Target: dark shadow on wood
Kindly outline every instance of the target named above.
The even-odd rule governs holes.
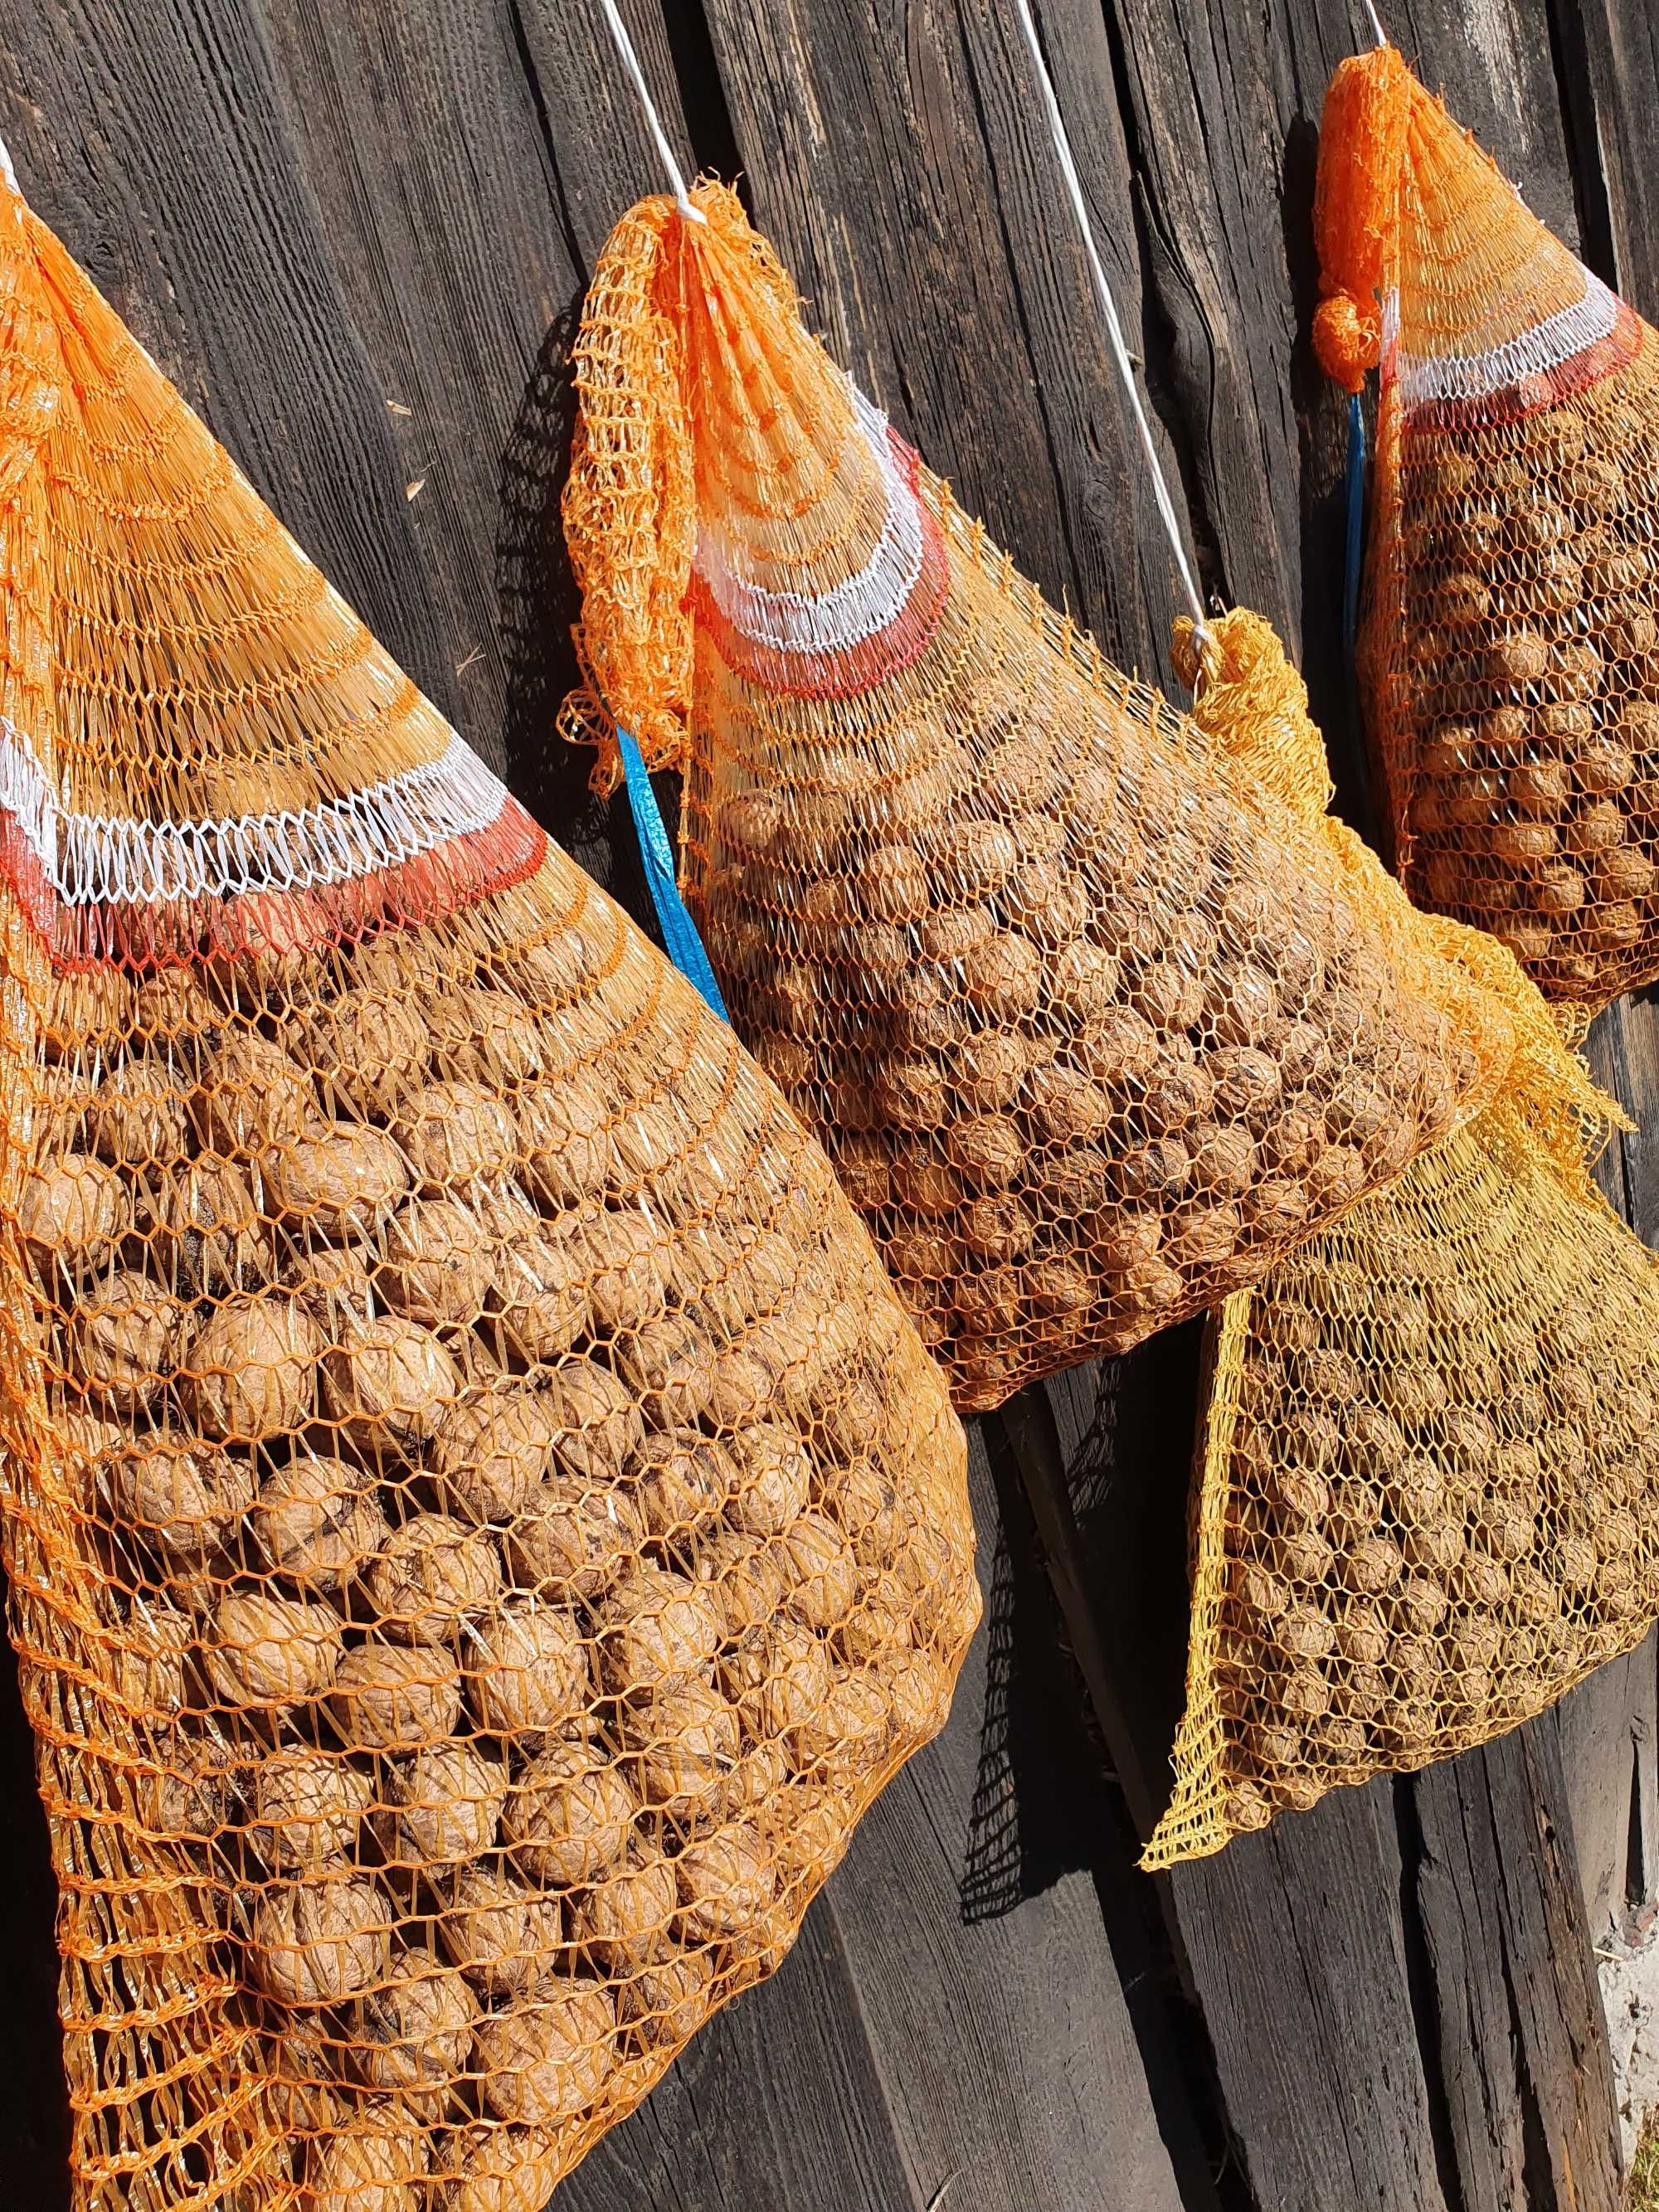
[[[53,1935],[59,1898],[52,1869],[45,1813],[37,1791],[33,1742],[20,1694],[15,1656],[8,1642],[0,1658],[0,1895],[3,1895],[5,1940],[0,1947],[0,2134],[1,2201],[21,2212],[66,2212],[70,2203],[69,2170],[70,2119],[57,2005],[58,1960]]]

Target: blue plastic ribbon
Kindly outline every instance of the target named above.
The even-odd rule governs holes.
[[[671,845],[649,777],[635,738],[619,726],[617,735],[628,793],[647,881],[670,958],[723,1020],[730,1019],[697,928],[679,893]]]
[[[1346,557],[1343,606],[1343,633],[1345,648],[1351,667],[1356,647],[1362,561],[1366,439],[1361,394],[1351,394],[1346,478]]]

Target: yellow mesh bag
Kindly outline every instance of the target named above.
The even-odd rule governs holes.
[[[537,2212],[562,2174],[645,2093],[710,2010],[771,1970],[882,1780],[939,1726],[977,1605],[962,1435],[941,1383],[818,1150],[722,1023],[512,800],[342,605],[45,228],[0,189],[0,1530],[61,1895],[62,1994],[77,2212]]]
[[[1304,1810],[1332,1788],[1420,1765],[1485,1741],[1538,1712],[1596,1665],[1638,1643],[1659,1614],[1659,1268],[1590,1182],[1586,1160],[1616,1110],[1590,1091],[1536,990],[1495,943],[1447,922],[1447,947],[1509,996],[1524,1044],[1497,1099],[1471,1124],[1227,1302],[1211,1333],[1208,1401],[1194,1477],[1188,1705],[1175,1749],[1175,1792],[1142,1863],[1153,1869],[1215,1850],[1287,1807]],[[1264,661],[1243,682],[1237,666],[1213,665],[1195,711],[1224,741],[1248,756],[1317,744],[1301,692]]]
[[[1659,501],[1659,337],[1548,233],[1488,159],[1389,47],[1340,64],[1326,100],[1315,212],[1324,291],[1314,337],[1327,372],[1354,392],[1380,359],[1382,376],[1360,659],[1363,697],[1387,790],[1398,869],[1414,898],[1501,936],[1550,997],[1595,1006],[1659,975],[1659,654],[1652,516]]]
[[[1486,1099],[1514,1048],[1509,1012],[1455,963],[1364,848],[1229,760],[1202,728],[1106,665],[996,550],[803,329],[789,282],[727,191],[701,185],[692,222],[665,198],[644,202],[617,228],[598,265],[577,354],[581,421],[564,519],[585,600],[580,640],[592,683],[565,711],[566,733],[598,743],[602,789],[617,777],[617,723],[635,735],[648,763],[683,767],[682,876],[738,1030],[826,1145],[963,1407],[993,1407],[1021,1384],[1208,1306],[1453,1129]]]

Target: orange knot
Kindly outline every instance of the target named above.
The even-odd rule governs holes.
[[[1381,338],[1380,320],[1376,312],[1344,291],[1322,300],[1313,320],[1313,341],[1316,355],[1327,376],[1352,393],[1361,390],[1366,372],[1379,363]]]

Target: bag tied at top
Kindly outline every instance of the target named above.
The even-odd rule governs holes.
[[[1325,371],[1352,392],[1380,365],[1381,391],[1359,662],[1362,696],[1387,789],[1397,867],[1415,899],[1501,936],[1550,997],[1593,1007],[1659,976],[1659,337],[1548,232],[1495,166],[1388,46],[1340,64],[1326,97],[1315,210],[1323,293],[1313,338]]]
[[[0,1539],[63,1904],[58,1926],[77,2212],[535,2212],[586,2148],[637,2102],[714,2008],[772,1969],[881,1782],[939,1726],[978,1607],[960,1425],[823,1155],[724,1024],[520,809],[346,608],[47,230],[0,185]]]
[[[1510,1015],[1437,941],[1376,863],[1228,758],[1200,726],[1112,668],[1039,598],[803,328],[790,283],[729,191],[702,184],[692,224],[667,198],[644,202],[619,223],[598,264],[576,357],[581,414],[564,520],[584,601],[579,641],[591,683],[565,709],[566,733],[599,746],[598,786],[617,780],[617,726],[634,733],[648,763],[684,769],[681,873],[735,1024],[830,1152],[963,1406],[994,1406],[1023,1383],[1209,1306],[1478,1109],[1514,1052]],[[1316,738],[1304,771],[1327,790]]]

